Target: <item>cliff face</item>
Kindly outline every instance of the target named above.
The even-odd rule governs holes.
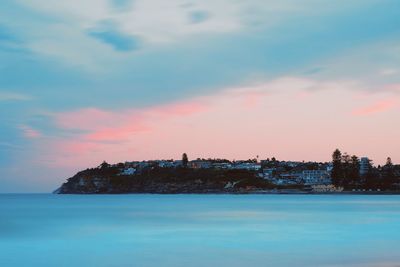
[[[74,176],[70,178],[58,189],[53,193],[64,194],[107,194],[130,193],[216,193],[243,192],[269,189],[274,188],[268,182],[257,177],[254,172],[243,170],[226,170],[204,169],[176,168],[151,168],[141,170],[134,174],[126,175],[120,168],[114,167],[90,169],[78,173]]]

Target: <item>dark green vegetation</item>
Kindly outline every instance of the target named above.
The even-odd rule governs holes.
[[[337,148],[332,155],[332,162],[333,168],[331,174],[332,182],[334,185],[343,187],[346,189],[370,189],[377,190],[375,189],[396,191],[400,190],[400,165],[393,165],[390,157],[388,157],[385,165],[381,166],[373,166],[372,161],[368,159],[366,162],[362,163],[356,155],[350,156],[346,153],[342,154]],[[364,172],[360,171],[364,168]],[[366,166],[360,166],[364,164]]]

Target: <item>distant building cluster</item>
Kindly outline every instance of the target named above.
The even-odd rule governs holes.
[[[193,170],[201,170],[206,173],[205,169],[209,169],[213,174],[212,170],[232,176],[236,177],[250,174],[254,178],[258,178],[268,182],[263,184],[277,185],[277,188],[302,188],[319,192],[329,192],[343,188],[346,190],[373,190],[377,191],[384,190],[400,190],[400,165],[393,164],[389,156],[385,165],[374,166],[371,160],[367,157],[363,157],[359,158],[355,155],[351,156],[336,149],[332,155],[332,162],[280,161],[274,158],[263,160],[253,159],[243,160],[211,159],[198,158],[190,161],[186,153],[182,154],[182,160],[162,160],[136,161],[121,163],[110,165],[104,161],[98,168],[115,167],[116,175],[123,176],[139,176],[146,171],[167,168],[172,169],[181,168]],[[335,186],[333,190],[331,186]]]
[[[264,182],[259,179],[269,182],[262,184],[276,185],[277,187],[294,188],[302,188],[322,192],[328,192],[333,191],[331,184],[337,190],[343,188],[346,190],[374,190],[378,191],[383,190],[400,190],[400,165],[393,164],[389,156],[385,165],[374,166],[371,160],[367,157],[363,157],[359,158],[355,155],[351,156],[336,149],[332,155],[332,162],[279,161],[274,158],[263,160],[253,159],[243,160],[211,159],[198,158],[194,160],[189,161],[188,156],[184,153],[181,160],[163,160],[135,161],[115,164],[113,165],[104,162],[98,167],[101,169],[112,166],[119,176],[139,176],[144,172],[166,168],[172,169],[177,168],[189,169],[193,171],[203,169],[198,172],[207,173],[204,169],[209,169],[212,177],[213,170],[217,170],[213,173],[223,173],[229,176],[239,177],[249,175],[254,178],[259,178],[257,182]],[[168,174],[171,170],[166,171]]]
[[[288,161],[266,160],[256,161],[258,160],[251,160],[231,161],[224,159],[197,159],[188,162],[186,167],[193,169],[209,169],[232,170],[246,170],[255,172],[258,177],[267,180],[272,183],[278,185],[296,185],[300,184],[309,186],[316,185],[327,185],[331,184],[331,173],[332,167],[331,163],[303,162]],[[112,165],[115,167],[120,167],[121,170],[120,175],[131,175],[147,168],[174,168],[183,167],[183,163],[182,160],[154,160],[150,161],[138,161],[128,162]]]

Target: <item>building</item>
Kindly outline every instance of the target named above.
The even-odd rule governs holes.
[[[269,179],[273,178],[274,174],[276,171],[276,169],[274,168],[270,168],[266,169],[263,169],[263,178],[265,179]]]
[[[360,160],[360,166],[359,170],[360,176],[363,176],[367,174],[369,170],[371,165],[370,166],[370,161],[368,157],[362,157]]]
[[[190,167],[195,169],[210,168],[212,167],[212,163],[210,161],[198,160],[194,160],[190,162],[189,161],[189,165]]]
[[[330,173],[331,173],[333,169],[333,165],[334,164],[330,163],[326,166],[326,170]]]
[[[177,160],[173,161],[173,166],[176,167],[182,167],[183,165],[183,161],[181,160]]]
[[[128,168],[127,168],[123,170],[122,171],[119,175],[131,175],[135,174],[136,170],[135,168],[130,167]]]
[[[282,179],[294,181],[299,182],[301,180],[302,176],[302,174],[297,172],[290,172],[286,173],[283,173],[279,175]]]
[[[304,184],[307,185],[330,184],[331,183],[330,174],[328,171],[324,170],[303,170],[301,176],[301,178]]]
[[[218,169],[230,169],[232,168],[232,164],[224,162],[220,163],[216,162],[218,163],[213,163],[212,166],[213,168]]]
[[[256,163],[250,163],[247,162],[243,163],[236,164],[232,167],[235,169],[242,169],[255,171],[259,171],[261,169],[261,165]]]
[[[160,160],[162,161],[158,161],[158,166],[161,168],[170,168],[174,167],[174,162],[171,160]]]
[[[281,162],[286,166],[294,168],[302,164],[302,162],[290,161],[283,161],[285,162]]]

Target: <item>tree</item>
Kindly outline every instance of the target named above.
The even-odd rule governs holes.
[[[388,189],[392,189],[397,181],[397,179],[394,172],[394,166],[390,157],[388,157],[385,165],[383,166],[382,171],[382,187]]]
[[[341,158],[342,166],[342,170],[341,185],[343,186],[347,186],[349,183],[352,177],[351,176],[351,157],[346,152],[342,154],[342,160]]]
[[[183,153],[182,158],[182,165],[185,169],[188,165],[188,157],[186,153]]]
[[[110,165],[105,161],[104,160],[102,164],[101,162],[100,169],[105,169],[109,167]]]
[[[380,178],[380,173],[378,169],[379,168],[374,167],[373,161],[369,159],[367,161],[362,164],[366,165],[364,167],[366,171],[366,172],[362,174],[361,178],[363,178],[363,185],[365,189],[374,189],[381,188],[382,184],[382,182]]]
[[[386,163],[386,165],[384,166],[393,167],[393,165],[392,161],[390,157],[388,157]]]
[[[350,173],[353,185],[359,183],[360,179],[359,168],[360,170],[360,162],[359,158],[355,155],[354,154],[351,158],[351,166]]]
[[[332,162],[333,166],[331,174],[333,184],[338,186],[342,184],[343,173],[342,162],[342,154],[339,149],[337,149],[333,152],[332,157]]]

